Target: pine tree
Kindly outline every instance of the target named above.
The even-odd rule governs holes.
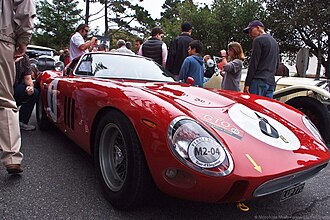
[[[69,46],[69,40],[75,29],[79,24],[84,22],[82,17],[80,14],[82,10],[77,8],[79,2],[75,0],[55,0],[49,1],[45,0],[41,0],[36,3],[37,13],[37,18],[33,35],[32,42],[37,45],[50,47],[58,50]]]

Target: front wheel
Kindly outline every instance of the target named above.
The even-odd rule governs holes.
[[[129,120],[121,113],[117,111],[110,111],[103,116],[98,124],[95,142],[94,153],[95,164],[101,185],[106,197],[115,208],[122,209],[127,209],[134,208],[144,203],[149,195],[147,191],[152,181],[150,175],[140,144],[134,129]]]
[[[310,97],[296,97],[287,101],[286,104],[287,104],[299,110],[309,117],[309,118],[314,124],[319,131],[326,144],[330,143],[330,121],[329,112],[327,108],[321,102],[314,98]]]

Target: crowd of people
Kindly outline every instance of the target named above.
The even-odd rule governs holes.
[[[136,38],[135,45],[136,54],[150,58],[168,70],[176,80],[187,81],[188,77],[194,78],[194,85],[203,87],[206,82],[211,79],[217,70],[221,73],[222,81],[219,88],[226,90],[241,91],[240,83],[245,56],[242,47],[239,42],[232,42],[228,44],[228,48],[219,51],[221,60],[216,64],[209,53],[202,58],[202,53],[203,43],[192,38],[193,26],[188,22],[184,22],[181,26],[181,32],[178,36],[171,40],[169,47],[162,40],[164,33],[160,27],[156,27],[152,29],[150,38],[145,41]],[[265,32],[263,23],[257,20],[250,22],[243,32],[249,35],[253,40],[251,56],[243,92],[256,94],[272,98],[274,90],[275,80],[275,75],[288,76],[288,70],[282,62],[280,62],[278,45],[275,39],[270,35]],[[71,60],[88,51],[109,51],[105,45],[97,44],[97,40],[94,36],[88,41],[85,40],[89,29],[87,24],[80,24],[70,40],[70,51],[67,50]],[[132,50],[132,43],[119,38],[117,42],[117,48],[110,50],[110,52],[114,52],[134,54]]]
[[[22,0],[16,5],[11,1],[3,1],[3,10],[1,10],[1,17],[6,19],[0,22],[0,82],[0,119],[2,123],[0,127],[0,150],[2,150],[0,161],[6,168],[9,174],[15,174],[23,172],[21,165],[23,155],[20,151],[21,139],[20,130],[35,130],[35,126],[28,124],[32,112],[39,95],[38,90],[34,88],[32,77],[36,70],[30,63],[29,59],[25,54],[27,46],[30,41],[33,28],[33,20],[36,15],[34,0]],[[221,89],[237,91],[241,91],[240,82],[245,55],[239,42],[230,42],[227,49],[220,50],[221,61],[217,65],[209,54],[202,57],[203,43],[192,38],[193,26],[188,22],[184,22],[181,26],[181,33],[171,41],[169,47],[162,41],[164,33],[160,27],[156,27],[151,30],[151,37],[145,41],[138,39],[134,43],[136,54],[150,58],[169,71],[176,80],[187,82],[189,77],[193,78],[193,85],[202,87],[215,73],[218,67],[222,77]],[[280,62],[279,47],[275,39],[265,32],[263,23],[256,20],[249,23],[243,31],[253,39],[252,50],[243,92],[260,95],[272,98],[275,85],[275,74],[288,75],[288,70]],[[88,24],[80,24],[70,39],[70,47],[59,51],[55,59],[61,61],[66,65],[74,59],[89,51],[99,51],[106,52],[110,50],[105,44],[99,44],[96,36],[86,41],[89,30]],[[117,48],[109,51],[111,52],[135,54],[132,50],[132,43],[119,39],[117,43]]]

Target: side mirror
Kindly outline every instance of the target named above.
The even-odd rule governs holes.
[[[61,61],[57,61],[55,64],[55,70],[58,71],[63,71],[64,67],[65,67],[63,62]]]
[[[189,77],[188,77],[186,81],[186,83],[190,85],[194,85],[195,80],[193,79],[195,78]]]

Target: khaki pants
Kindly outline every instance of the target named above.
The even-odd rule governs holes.
[[[13,86],[15,78],[15,73],[14,54],[15,46],[12,44],[6,42],[0,41],[0,148],[3,151],[0,160],[1,163],[5,165],[12,164],[21,164],[22,158],[23,160],[23,155],[20,151],[21,141],[20,130],[19,125],[18,112],[15,100],[13,96]]]

